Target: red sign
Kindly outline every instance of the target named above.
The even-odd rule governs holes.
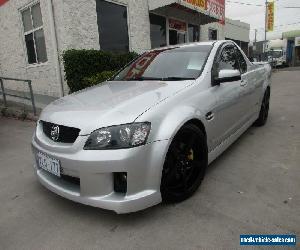
[[[178,20],[173,19],[169,19],[169,28],[174,29],[180,31],[184,31],[184,33],[187,29],[186,23]]]
[[[9,0],[0,0],[0,6],[1,6],[7,2]]]
[[[207,11],[208,11],[210,15],[215,16],[219,19],[222,24],[225,24],[225,0],[207,0]]]

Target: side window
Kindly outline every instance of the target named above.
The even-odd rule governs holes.
[[[112,1],[97,0],[96,3],[97,18],[100,44],[100,49],[104,51],[121,52],[128,52],[129,50],[128,22],[127,19],[127,9],[125,6],[110,2]]]
[[[149,14],[150,22],[150,32],[151,44],[151,48],[156,48],[163,47],[167,45],[166,38],[166,18],[161,16],[159,16],[151,13]]]
[[[219,65],[218,70],[230,69],[231,70],[240,70],[238,61],[237,60],[235,50],[233,46],[226,46],[221,53],[219,57],[218,63]]]
[[[238,48],[235,48],[237,57],[240,65],[240,69],[242,74],[246,73],[247,71],[247,64],[242,54]]]
[[[208,36],[209,40],[218,40],[218,31],[215,29],[209,28],[208,32]]]
[[[24,29],[25,41],[27,50],[28,64],[34,64],[43,63],[47,61],[47,55],[45,39],[44,34],[43,23],[40,4],[38,3],[26,9],[21,12],[22,16],[23,23]]]

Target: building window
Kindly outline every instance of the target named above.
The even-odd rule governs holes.
[[[218,67],[219,67],[218,70],[228,69],[233,70],[240,70],[239,63],[236,56],[235,49],[233,46],[226,46],[223,50],[220,55]]]
[[[244,42],[239,40],[229,39],[231,38],[225,38],[225,40],[230,40],[234,42],[242,49],[246,56],[248,56],[249,52],[249,48],[248,50],[249,45],[248,42]]]
[[[150,19],[150,28],[151,46],[152,48],[156,48],[163,47],[167,45],[166,40],[166,18],[153,14],[150,13],[149,17]]]
[[[97,17],[99,34],[100,49],[105,51],[120,52],[128,52],[129,50],[128,22],[127,21],[127,8],[124,6],[102,0],[96,0]]]
[[[208,33],[209,37],[208,35],[209,40],[218,40],[218,34],[216,29],[211,29],[211,27],[208,31]]]
[[[196,42],[200,41],[199,28],[199,26],[190,24],[189,23],[188,28],[189,42]]]
[[[41,11],[40,4],[38,3],[26,9],[21,12],[22,16],[24,30],[25,40],[27,51],[28,64],[32,64],[43,63],[47,61],[47,56],[45,40],[43,27],[43,23]]]

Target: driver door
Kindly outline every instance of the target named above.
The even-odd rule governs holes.
[[[239,129],[243,126],[242,118],[245,112],[243,102],[243,80],[237,80],[231,81],[229,80],[212,87],[215,95],[217,99],[217,106],[214,112],[214,121],[215,127],[214,136],[212,144],[214,148],[221,144],[225,140],[232,135]],[[240,65],[236,56],[235,49],[233,44],[228,44],[223,47],[215,58],[215,62],[213,68],[213,72],[219,75],[220,70],[240,70]]]

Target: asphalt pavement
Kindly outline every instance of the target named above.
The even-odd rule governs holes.
[[[242,249],[239,244],[239,234],[296,234],[300,238],[300,71],[280,71],[274,73],[271,100],[271,107],[269,120],[265,127],[249,129],[244,135],[210,166],[201,187],[191,199],[175,205],[158,205],[141,212],[125,215],[120,215],[107,211],[78,204],[55,195],[40,185],[33,174],[32,167],[33,158],[31,154],[30,141],[35,125],[31,122],[0,118],[0,249],[141,249]]]

